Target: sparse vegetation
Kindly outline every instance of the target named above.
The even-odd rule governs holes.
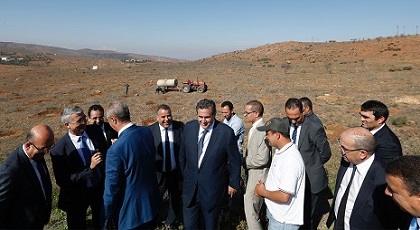
[[[48,65],[29,66],[0,65],[0,115],[0,157],[1,161],[17,147],[25,141],[25,133],[33,126],[39,123],[51,125],[57,139],[67,132],[60,121],[60,112],[65,105],[76,104],[85,109],[95,103],[101,104],[106,108],[107,102],[122,99],[129,105],[133,123],[147,125],[155,120],[155,105],[165,103],[171,106],[174,119],[185,122],[196,118],[195,106],[197,101],[205,97],[214,100],[218,105],[225,100],[230,100],[234,103],[237,114],[242,118],[241,112],[245,103],[253,99],[261,100],[265,108],[264,119],[284,116],[284,102],[290,97],[308,96],[314,102],[314,112],[323,120],[333,153],[331,159],[325,164],[328,171],[330,188],[334,189],[337,170],[341,160],[335,140],[346,127],[360,126],[359,112],[360,104],[369,99],[379,99],[389,106],[392,119],[387,122],[399,137],[405,153],[420,155],[420,117],[415,115],[420,112],[420,94],[418,89],[420,58],[420,37],[405,36],[403,40],[399,37],[390,37],[353,42],[310,43],[310,50],[306,49],[308,43],[287,42],[270,45],[270,55],[266,53],[267,47],[217,55],[196,61],[171,63],[154,61],[142,64],[122,63],[118,60],[92,58],[83,52],[78,55],[63,55],[58,53]],[[195,79],[197,75],[209,85],[209,90],[203,94],[185,94],[174,91],[163,94],[155,94],[155,84],[149,84],[150,80],[155,81],[162,78]],[[46,157],[54,187],[53,212],[50,223],[45,229],[65,229],[65,214],[56,208],[58,188],[54,181],[54,177],[49,156]],[[241,213],[243,209],[238,205],[225,223],[225,229],[246,229],[246,224]],[[382,50],[390,43],[398,44],[401,49],[397,58]],[[333,63],[333,74],[327,74],[325,63]],[[332,50],[341,50],[340,55],[329,56]],[[14,51],[6,51],[26,57],[26,53]],[[129,93],[125,96],[125,84],[130,84]],[[263,64],[279,66],[271,68],[260,68]],[[99,64],[99,69],[93,72],[89,67]],[[246,122],[246,134],[252,125]],[[325,217],[319,228],[325,229]],[[396,102],[403,97],[409,98],[403,102]],[[221,121],[222,117],[219,112],[216,117]],[[101,93],[95,95],[94,91],[98,89]],[[290,60],[290,65],[284,60]]]
[[[395,117],[392,121],[392,125],[399,127],[406,125],[407,125],[408,119],[404,116],[397,116],[399,117]]]

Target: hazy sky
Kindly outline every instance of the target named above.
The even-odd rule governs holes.
[[[371,38],[401,34],[415,34],[419,32],[420,20],[420,0],[393,1],[387,0],[354,0],[350,1],[336,0],[293,0],[289,1],[275,0],[266,1],[235,0],[151,0],[147,1],[135,0],[10,0],[0,2],[0,41],[36,44],[75,49],[103,49],[140,54],[153,55],[192,60],[208,57],[216,54],[256,47],[262,45],[288,41],[309,41],[322,42],[330,40],[347,41],[354,39]]]

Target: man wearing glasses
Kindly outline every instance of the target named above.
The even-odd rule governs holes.
[[[68,131],[56,144],[51,150],[51,155],[56,182],[60,189],[60,193],[58,201],[58,207],[67,213],[67,219],[68,229],[87,229],[87,224],[86,220],[88,205],[92,210],[92,220],[94,229],[101,229],[101,224],[104,184],[104,164],[102,163],[107,150],[107,143],[100,127],[93,125],[86,126],[86,117],[82,109],[77,106],[69,106],[63,109],[61,116],[61,120]]]
[[[328,186],[328,179],[324,164],[331,158],[331,151],[324,128],[324,127],[308,118],[303,113],[303,106],[301,101],[296,98],[289,98],[285,104],[285,113],[290,123],[290,136],[293,143],[297,146],[299,151],[301,154],[305,164],[306,176],[305,208],[303,229],[316,229],[324,213],[327,213],[330,209],[329,204],[327,199],[330,192]]]
[[[46,125],[38,125],[33,127],[27,135],[25,143],[14,150],[0,166],[0,229],[41,229],[49,222],[51,210],[52,194],[52,187],[49,172],[44,157],[49,151],[54,144],[54,134],[50,127]]]
[[[256,196],[254,192],[255,186],[260,181],[266,181],[271,161],[271,148],[265,138],[265,132],[257,130],[256,128],[264,125],[263,115],[264,113],[264,108],[261,102],[257,100],[252,100],[247,103],[244,108],[244,116],[246,121],[252,123],[252,127],[248,133],[248,141],[245,156],[243,159],[243,166],[246,171],[247,179],[246,191],[244,197],[244,205],[245,213],[248,229],[264,229],[265,222],[264,224],[265,217],[262,212],[264,210],[262,207],[264,203],[263,197]]]
[[[375,140],[372,134],[368,130],[360,127],[346,129],[340,136],[338,143],[340,152],[344,161],[349,164],[341,164],[337,176],[333,202],[331,211],[327,221],[327,227],[330,227],[334,221],[334,229],[397,229],[397,227],[403,227],[399,229],[407,229],[407,226],[398,226],[398,221],[396,221],[395,211],[399,209],[392,200],[391,197],[386,196],[385,191],[386,186],[385,171],[384,165],[381,159],[374,153],[375,147]]]

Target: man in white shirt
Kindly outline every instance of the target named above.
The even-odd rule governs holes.
[[[268,229],[272,230],[277,229],[298,229],[304,222],[304,206],[305,184],[305,166],[302,157],[297,148],[291,141],[289,135],[289,122],[287,118],[272,118],[263,126],[258,127],[257,130],[266,132],[266,138],[271,146],[276,148],[266,182],[259,181],[255,188],[255,194],[264,198],[267,208],[267,215],[269,222]]]
[[[234,111],[234,107],[232,103],[229,101],[223,101],[221,105],[221,110],[224,117],[225,118],[223,122],[233,129],[235,136],[237,140],[238,148],[238,150],[242,158],[243,153],[242,148],[242,147],[244,136],[245,128],[242,119],[239,118]]]

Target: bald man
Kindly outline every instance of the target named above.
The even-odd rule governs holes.
[[[386,196],[384,192],[386,187],[385,170],[384,164],[381,158],[374,153],[375,147],[375,140],[373,136],[367,129],[360,127],[346,129],[340,136],[338,143],[339,150],[344,161],[338,171],[333,202],[331,211],[327,221],[327,228],[334,222],[334,229],[398,229],[398,223],[395,217],[399,210],[390,197]]]
[[[52,190],[51,182],[47,166],[44,159],[44,155],[49,152],[50,148],[54,145],[54,134],[50,127],[46,125],[37,125],[31,129],[27,135],[26,142],[14,150],[5,161],[1,164],[0,169],[0,229],[42,229],[49,222],[51,210]]]

